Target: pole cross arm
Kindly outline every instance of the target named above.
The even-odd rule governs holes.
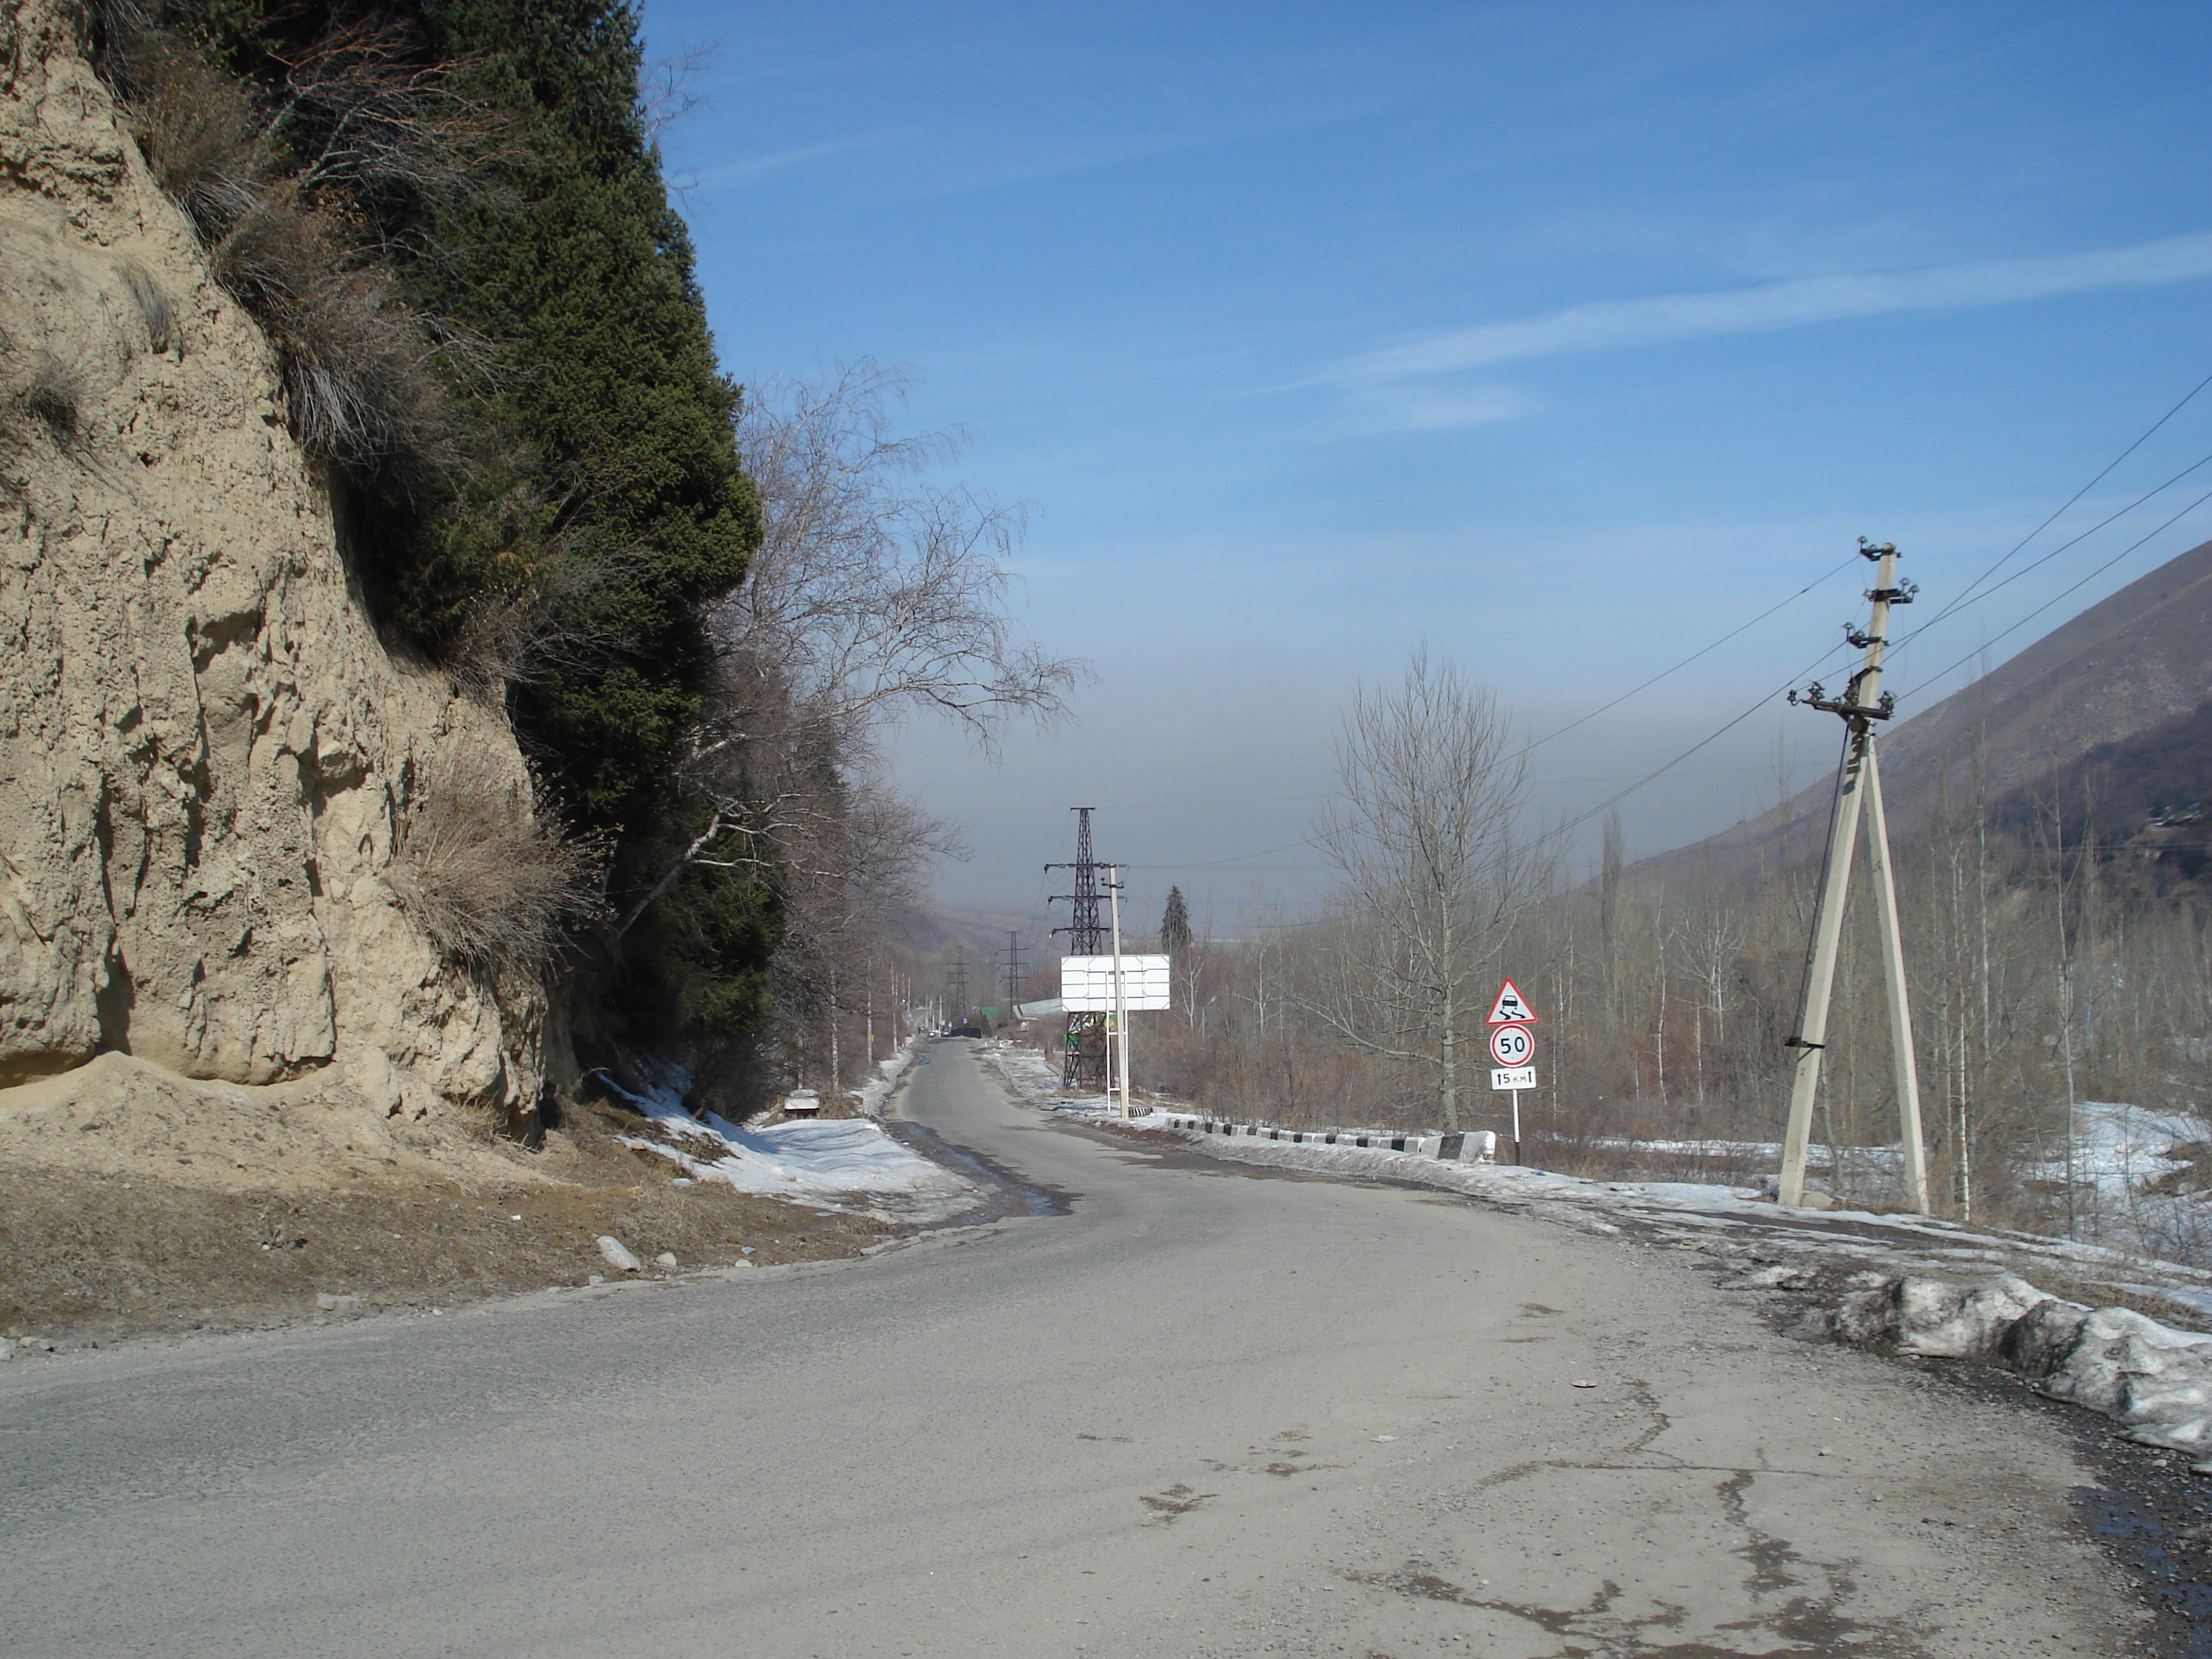
[[[1825,712],[1830,712],[1848,718],[1887,720],[1894,716],[1894,698],[1887,692],[1874,705],[1861,704],[1842,700],[1830,700],[1813,693],[1801,694],[1793,690],[1787,700],[1793,705],[1805,706]]]

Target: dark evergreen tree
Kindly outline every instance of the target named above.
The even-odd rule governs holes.
[[[526,673],[498,660],[517,730],[572,821],[611,840],[610,899],[621,909],[707,821],[684,806],[675,775],[708,676],[703,613],[741,582],[760,531],[757,503],[737,459],[732,426],[740,390],[718,370],[685,227],[671,208],[639,103],[638,16],[628,0],[394,0],[372,9],[288,0],[166,0],[161,20],[261,91],[273,155],[306,181],[302,223],[352,228],[351,259],[382,258],[399,281],[396,314],[459,327],[488,344],[489,362],[449,375],[433,465],[333,471],[357,566],[381,621],[400,639],[468,672],[487,617],[523,617],[537,652]],[[689,868],[586,980],[587,996],[627,1006],[631,1039],[737,1035],[759,1015],[779,926],[776,884],[740,871]],[[395,130],[454,151],[321,177],[313,169],[331,131],[360,131],[388,98],[437,118]]]
[[[1187,905],[1178,886],[1171,886],[1164,908],[1159,934],[1162,949],[1171,956],[1178,956],[1188,951],[1193,938]]]

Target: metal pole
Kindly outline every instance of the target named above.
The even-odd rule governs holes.
[[[1131,1118],[1128,1073],[1129,1065],[1127,1020],[1121,929],[1119,923],[1119,894],[1121,890],[1117,866],[1109,863],[1107,870],[1113,945],[1115,1002],[1115,1042],[1120,1090],[1120,1115],[1125,1120]]]
[[[1877,904],[1885,988],[1890,1017],[1895,1087],[1899,1101],[1903,1182],[1906,1205],[1917,1213],[1929,1212],[1925,1146],[1923,1138],[1917,1067],[1893,878],[1875,748],[1869,742],[1865,764],[1869,859]]]
[[[1518,1089],[1510,1091],[1511,1105],[1512,1126],[1515,1164],[1518,1166],[1522,1163],[1521,1127],[1518,1107]]]

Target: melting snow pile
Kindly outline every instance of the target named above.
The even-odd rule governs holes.
[[[2199,1473],[2212,1473],[2212,1337],[2177,1332],[2137,1312],[2118,1308],[2092,1309],[2045,1294],[2008,1273],[1976,1286],[1908,1276],[1853,1294],[1829,1317],[1832,1331],[1841,1340],[1911,1353],[1984,1360],[2021,1373],[2040,1394],[2080,1405],[2118,1420],[2139,1443],[2188,1453]]]
[[[893,1139],[873,1118],[794,1121],[761,1130],[748,1130],[711,1113],[695,1118],[681,1104],[692,1080],[684,1069],[666,1062],[651,1062],[642,1093],[612,1087],[653,1124],[653,1138],[620,1136],[623,1144],[665,1156],[692,1180],[722,1182],[740,1191],[772,1196],[831,1210],[872,1209],[911,1220],[939,1220],[975,1206],[980,1193],[969,1182]],[[875,1098],[887,1091],[893,1070]]]

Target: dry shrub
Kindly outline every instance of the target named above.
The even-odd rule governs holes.
[[[270,171],[261,119],[241,83],[207,62],[190,44],[155,27],[135,5],[114,4],[100,8],[106,46],[100,66],[122,100],[126,122],[145,154],[160,188],[182,206],[205,240],[215,243],[253,205]]]
[[[351,473],[412,494],[451,460],[449,401],[431,366],[441,356],[471,356],[465,340],[442,340],[392,296],[392,283],[355,233],[354,222],[316,198],[317,179],[286,171],[285,148],[240,82],[208,63],[189,43],[154,26],[126,0],[100,9],[106,46],[101,62],[162,189],[184,209],[209,248],[216,280],[264,327],[282,357],[290,423],[303,448]],[[318,60],[313,86],[327,102],[356,79],[356,101],[378,102],[379,120],[363,125],[398,135],[372,154],[322,158],[331,185],[395,172],[437,124],[426,117],[412,134],[401,118],[410,107],[441,113],[439,86],[392,79],[386,59],[357,50]]]
[[[649,556],[635,546],[605,546],[572,531],[557,531],[544,537],[525,556],[502,556],[499,565],[507,578],[477,596],[439,659],[459,687],[487,702],[497,702],[508,686],[537,685],[602,673],[632,639],[605,619],[599,600],[613,588],[640,574]],[[527,529],[516,538],[516,546],[527,545]]]
[[[159,356],[182,343],[169,297],[149,270],[136,261],[125,261],[120,268],[120,276],[137,309],[146,331],[149,350]]]
[[[33,353],[30,378],[6,400],[4,413],[0,413],[0,428],[10,447],[20,447],[37,431],[43,431],[58,451],[82,460],[88,457],[91,446],[82,416],[92,392],[80,360],[62,356],[48,347]]]
[[[441,463],[451,424],[445,392],[428,368],[439,349],[421,319],[392,300],[391,278],[379,267],[358,267],[328,216],[301,205],[295,191],[282,184],[269,188],[215,247],[212,257],[217,279],[259,319],[282,354],[292,428],[304,447],[360,473],[386,470],[404,488],[418,484]]]
[[[595,887],[603,850],[593,842],[569,838],[558,823],[537,809],[531,787],[514,778],[490,749],[448,744],[416,776],[411,799],[400,818],[395,858],[386,875],[404,904],[450,960],[476,967],[542,972],[573,933],[595,920],[601,910]]]

